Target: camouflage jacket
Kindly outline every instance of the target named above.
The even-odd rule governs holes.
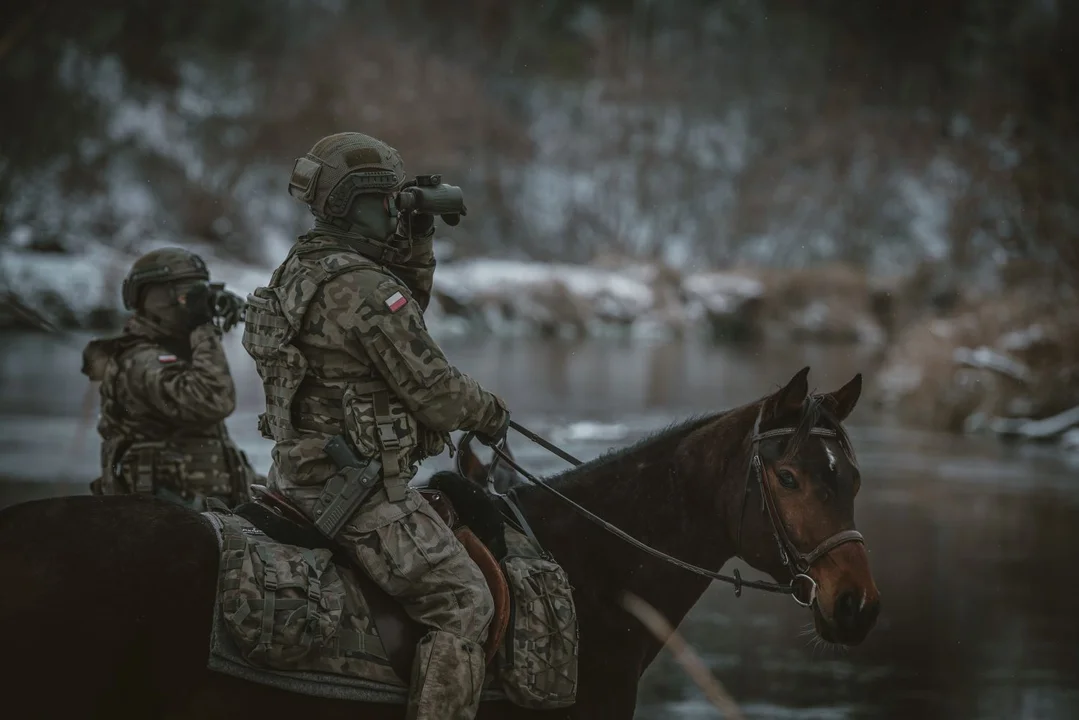
[[[503,425],[507,412],[501,400],[451,364],[426,329],[421,308],[402,279],[333,238],[311,234],[301,238],[265,287],[258,288],[249,299],[243,344],[255,362],[266,392],[266,410],[258,422],[263,436],[275,441],[271,482],[283,490],[317,490],[338,471],[322,449],[332,435],[345,434],[360,457],[382,457],[386,484],[410,478],[420,460],[443,452],[450,431],[461,429],[493,433]]]
[[[223,421],[235,410],[235,389],[217,328],[207,324],[194,330],[187,341],[171,338],[146,317],[134,316],[126,324],[120,336],[90,341],[83,353],[83,371],[92,381],[100,381],[101,408],[98,430],[101,437],[102,489],[105,493],[165,490],[187,496],[194,492],[224,496],[237,489],[245,491],[251,466],[229,437]]]

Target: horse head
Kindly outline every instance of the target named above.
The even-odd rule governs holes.
[[[854,501],[861,486],[861,477],[853,449],[842,424],[855,407],[861,393],[861,374],[832,393],[813,394],[808,391],[808,366],[794,376],[786,386],[755,404],[756,418],[753,431],[746,437],[750,463],[743,482],[721,482],[721,507],[727,508],[730,539],[738,555],[753,567],[772,576],[777,582],[793,581],[803,604],[812,606],[817,634],[825,641],[847,645],[859,645],[875,624],[881,605],[862,536],[854,528]]]

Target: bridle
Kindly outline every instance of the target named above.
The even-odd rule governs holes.
[[[646,544],[588,510],[570,498],[525,470],[505,451],[505,440],[492,447],[495,456],[487,471],[487,491],[503,500],[510,509],[522,531],[538,546],[538,542],[523,514],[517,506],[515,489],[500,494],[494,487],[493,474],[498,461],[505,462],[527,481],[555,497],[586,519],[632,546],[669,564],[700,576],[733,585],[736,597],[740,597],[743,588],[790,595],[800,606],[809,607],[816,601],[817,584],[808,573],[814,563],[839,546],[851,542],[865,543],[862,534],[854,529],[839,532],[822,541],[810,552],[802,553],[792,541],[780,516],[770,489],[764,480],[763,465],[759,452],[761,440],[795,434],[796,428],[779,428],[760,433],[759,428],[763,411],[763,405],[751,436],[751,455],[738,532],[738,548],[740,552],[742,522],[751,484],[750,475],[755,475],[761,491],[762,511],[768,514],[781,559],[792,575],[790,583],[785,585],[764,581],[743,580],[737,569],[729,576],[683,561]],[[539,435],[511,420],[509,426],[533,442],[575,466],[583,465],[581,461]],[[809,434],[825,437],[837,437],[836,431],[814,427]],[[800,598],[798,584],[808,582],[807,598]],[[474,435],[468,432],[461,441],[463,447]],[[458,453],[458,473],[464,475]]]
[[[802,581],[809,585],[808,600],[803,600],[796,591],[792,596],[796,602],[805,607],[811,606],[816,598],[817,583],[809,574],[811,567],[820,559],[839,546],[852,542],[865,543],[863,535],[854,529],[840,531],[823,540],[810,553],[802,552],[792,540],[778,511],[778,506],[771,488],[765,480],[764,464],[760,454],[760,442],[767,439],[792,435],[796,432],[796,428],[786,427],[760,432],[759,428],[763,412],[763,407],[757,417],[751,439],[750,469],[747,475],[739,522],[736,555],[741,555],[742,526],[753,477],[755,477],[761,496],[761,512],[768,516],[781,561],[791,574],[791,587]],[[832,429],[814,427],[808,431],[808,435],[828,438],[838,438],[838,433]]]

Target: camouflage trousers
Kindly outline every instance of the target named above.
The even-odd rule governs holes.
[[[477,712],[486,664],[482,647],[494,614],[494,602],[481,571],[444,521],[416,491],[408,487],[404,501],[391,504],[381,489],[364,503],[335,538],[371,578],[400,603],[412,619],[433,629],[419,643],[412,676],[408,715],[409,720],[453,719],[471,720]],[[285,491],[311,516],[316,497],[294,486]]]

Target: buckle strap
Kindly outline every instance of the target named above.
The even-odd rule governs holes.
[[[516,488],[512,488],[501,497],[514,516],[522,531],[539,556],[546,559],[550,559],[550,556],[540,543],[523,513],[520,509],[516,501]]]
[[[379,658],[386,658],[387,654],[379,637],[375,634],[356,631],[341,628],[337,631],[332,648],[336,655],[345,657],[364,656],[375,656]]]
[[[406,496],[404,483],[401,478],[401,471],[398,454],[401,445],[394,429],[390,413],[389,396],[388,391],[384,388],[372,394],[372,401],[376,427],[376,434],[381,450],[381,460],[384,486],[388,501],[393,502],[402,502]]]
[[[308,581],[307,600],[306,607],[307,613],[302,637],[300,643],[302,647],[310,648],[316,631],[320,614],[319,607],[322,596],[322,588],[318,565],[314,552],[306,548],[300,555],[308,567],[307,577]]]
[[[278,579],[273,555],[265,544],[255,544],[256,551],[263,563],[265,596],[261,631],[255,652],[269,652],[273,637],[273,628],[275,616],[276,593],[278,586]]]

